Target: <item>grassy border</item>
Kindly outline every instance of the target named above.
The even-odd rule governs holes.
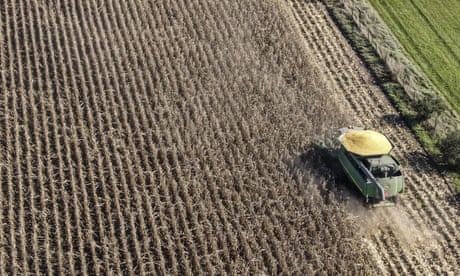
[[[411,99],[405,91],[403,86],[394,78],[390,70],[383,59],[379,55],[374,47],[366,36],[359,29],[352,17],[343,11],[339,1],[329,0],[323,0],[329,13],[336,24],[365,65],[377,83],[382,89],[389,100],[394,105],[404,118],[404,122],[423,146],[424,150],[427,155],[436,166],[436,168],[439,172],[443,171],[441,168],[441,160],[437,157],[440,151],[436,145],[436,137],[433,136],[430,130],[426,128],[423,124],[412,120],[417,113],[411,105]],[[452,178],[455,186],[455,190],[450,184],[449,187],[452,191],[456,190],[460,194],[460,175],[456,173],[452,173]]]

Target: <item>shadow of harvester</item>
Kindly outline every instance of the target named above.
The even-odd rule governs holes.
[[[338,159],[338,151],[340,146],[339,142],[334,139],[323,139],[325,140],[316,141],[311,144],[310,145],[307,150],[295,158],[293,164],[297,170],[308,170],[327,179],[327,182],[324,193],[328,194],[332,192],[335,194],[335,198],[341,201],[351,199],[359,201],[362,200],[362,195],[356,186],[349,181]]]

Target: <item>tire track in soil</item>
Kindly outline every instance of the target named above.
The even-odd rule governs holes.
[[[337,93],[343,100],[344,105],[353,117],[354,124],[376,129],[386,134],[395,145],[394,155],[402,161],[405,169],[407,190],[402,199],[401,208],[409,215],[411,227],[425,227],[430,231],[419,231],[424,239],[432,239],[435,244],[427,253],[427,248],[415,248],[415,245],[405,243],[397,234],[398,230],[407,226],[402,223],[393,227],[380,227],[376,233],[370,234],[368,238],[378,247],[376,259],[381,258],[386,260],[383,272],[391,274],[395,272],[418,273],[430,270],[436,273],[458,271],[459,248],[460,244],[458,226],[459,221],[456,210],[447,203],[446,197],[452,195],[444,178],[435,170],[430,162],[424,155],[424,151],[412,135],[409,129],[402,124],[389,122],[384,120],[385,116],[397,116],[397,112],[391,105],[381,90],[377,87],[367,71],[330,18],[323,3],[294,0],[288,1],[308,47],[313,48],[318,57],[317,62],[327,79],[331,81]],[[383,215],[390,216],[390,211],[386,211]]]

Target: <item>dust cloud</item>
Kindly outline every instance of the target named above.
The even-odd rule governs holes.
[[[379,236],[391,233],[398,239],[398,244],[402,245],[406,247],[415,249],[417,248],[425,250],[435,249],[434,247],[438,244],[439,238],[439,234],[428,228],[423,224],[419,223],[406,212],[405,207],[401,204],[394,206],[388,206],[371,208],[365,205],[362,200],[354,197],[350,197],[345,201],[345,206],[363,237],[370,238],[375,235]]]

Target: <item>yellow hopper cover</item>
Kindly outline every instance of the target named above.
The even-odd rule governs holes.
[[[392,145],[385,136],[377,132],[369,130],[350,130],[340,136],[339,139],[340,141],[347,151],[351,152],[358,155],[365,156],[379,155],[388,154],[392,149]]]

